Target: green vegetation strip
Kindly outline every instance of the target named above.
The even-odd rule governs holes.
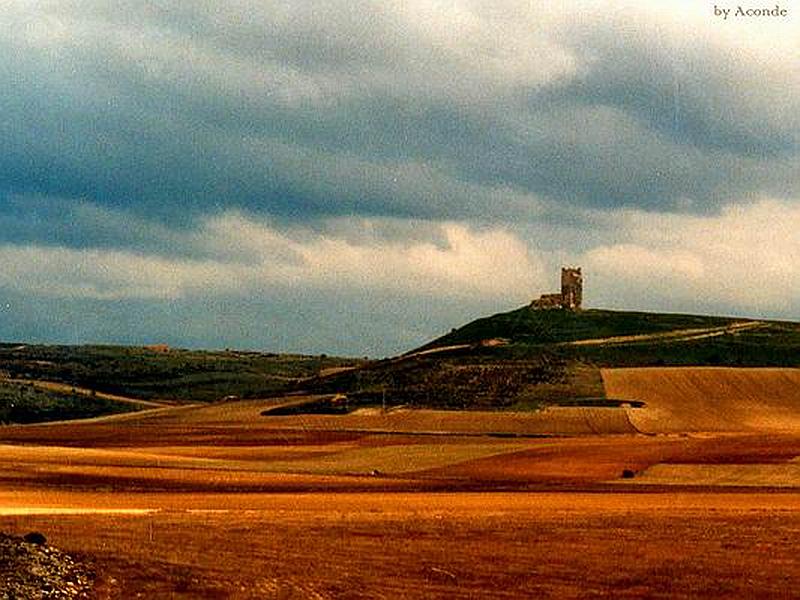
[[[31,384],[0,382],[0,424],[19,424],[87,418],[134,411],[140,408],[134,405],[77,393],[60,393],[38,388]]]

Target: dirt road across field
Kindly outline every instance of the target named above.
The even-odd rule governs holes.
[[[5,378],[1,380],[18,384],[29,385],[47,391],[56,392],[62,394],[76,394],[89,397],[94,397],[121,403],[134,405],[143,408],[157,408],[174,405],[173,402],[158,400],[145,400],[112,394],[81,387],[58,382],[28,379],[11,379]]]

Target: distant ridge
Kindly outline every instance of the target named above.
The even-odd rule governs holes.
[[[604,310],[533,309],[528,306],[478,319],[405,354],[382,360],[343,359],[324,355],[306,356],[232,352],[204,352],[175,349],[159,353],[142,347],[0,345],[0,373],[5,379],[9,394],[21,395],[43,382],[68,390],[85,388],[100,398],[101,393],[146,400],[170,399],[178,403],[304,395],[320,396],[318,404],[305,406],[308,411],[337,414],[363,407],[390,407],[534,411],[550,406],[581,410],[613,408],[640,398],[606,394],[602,370],[647,367],[761,367],[800,368],[800,323],[717,316]],[[33,408],[46,402],[42,397]]]

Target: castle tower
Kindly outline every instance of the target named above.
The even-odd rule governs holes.
[[[561,307],[570,310],[580,310],[582,302],[582,285],[583,281],[580,267],[574,268],[569,267],[561,269]]]

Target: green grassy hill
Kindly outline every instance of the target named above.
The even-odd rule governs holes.
[[[600,310],[574,312],[563,310],[535,311],[526,307],[476,320],[420,348],[426,350],[454,345],[478,346],[487,340],[501,339],[505,344],[496,348],[495,355],[511,357],[547,351],[566,361],[581,361],[599,366],[712,365],[745,366],[800,366],[800,323],[724,317]]]
[[[402,404],[427,407],[531,409],[546,405],[603,404],[605,394],[599,372],[602,367],[688,365],[800,367],[800,324],[795,323],[724,317],[600,310],[574,312],[563,310],[537,311],[524,308],[476,320],[400,357],[366,364],[355,370],[305,383],[304,387],[316,391],[346,393],[355,404]]]
[[[178,349],[156,351],[142,347],[108,346],[87,345],[83,346],[0,344],[0,377],[11,379],[52,381],[132,398],[173,400],[180,402],[212,401],[231,395],[244,398],[278,395],[292,388],[306,378],[317,375],[322,369],[361,364],[362,360],[317,356],[228,351],[201,351]]]
[[[426,344],[421,349],[468,343],[477,343],[488,339],[501,338],[517,344],[543,344],[630,335],[660,333],[675,330],[721,327],[744,319],[673,314],[600,310],[593,309],[576,312],[565,310],[532,310],[526,306],[512,311],[476,320]]]
[[[0,381],[0,424],[23,423],[30,423],[85,418],[133,411],[139,409],[134,405],[76,393],[63,393],[40,389],[31,384],[4,381]]]

